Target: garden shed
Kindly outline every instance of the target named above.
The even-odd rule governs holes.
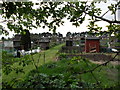
[[[85,42],[85,52],[89,53],[87,52],[89,52],[93,53],[101,51],[100,50],[100,45],[99,38],[97,37],[86,37]]]
[[[44,37],[39,40],[39,44],[41,48],[42,49],[46,50],[49,49],[50,45],[49,47],[50,41],[51,40],[47,37]]]
[[[21,50],[22,49],[21,44],[21,35],[17,34],[16,34],[13,39],[13,45],[14,49],[19,50]]]
[[[51,42],[47,42],[43,41],[45,42],[39,42],[41,49],[47,50],[48,48],[49,50],[49,43]]]
[[[73,40],[66,40],[66,46],[73,46]]]
[[[5,40],[7,41],[3,41],[3,45],[2,49],[8,52],[9,53],[13,52],[14,51],[13,42],[12,40]]]

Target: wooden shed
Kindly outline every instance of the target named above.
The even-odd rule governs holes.
[[[49,49],[50,45],[49,47],[50,41],[51,40],[47,37],[42,37],[39,41],[40,48],[45,50]]]
[[[21,50],[23,46],[21,46],[21,35],[17,34],[16,34],[13,39],[13,43],[14,49],[19,50]]]
[[[47,50],[48,48],[49,50],[49,43],[51,42],[47,42],[43,41],[45,42],[39,42],[41,49]]]
[[[66,46],[73,46],[73,41],[71,40],[66,40]]]
[[[69,46],[73,46],[73,38],[71,37],[66,37],[66,46],[68,47]]]
[[[93,51],[93,53],[101,51],[100,50],[100,45],[99,38],[97,37],[86,37],[85,42],[85,52],[88,52],[86,53],[91,52],[92,53]]]

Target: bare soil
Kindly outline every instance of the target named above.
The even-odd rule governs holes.
[[[89,59],[90,61],[97,64],[101,64],[112,59],[113,59],[114,55],[107,55],[103,53],[86,53],[88,54],[84,54],[72,55],[68,55],[68,57],[79,56]],[[120,53],[114,60],[110,62],[111,64],[116,65],[120,65],[120,59],[117,57],[120,57]]]
[[[100,60],[102,61],[96,61],[90,60],[92,63],[99,64],[105,63],[105,61]],[[111,61],[110,63],[113,65],[120,65],[120,61]]]

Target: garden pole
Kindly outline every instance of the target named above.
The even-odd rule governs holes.
[[[45,63],[45,51],[44,53],[44,65]]]

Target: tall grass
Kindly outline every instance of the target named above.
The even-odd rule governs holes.
[[[41,54],[40,60],[38,64],[38,66],[45,64],[44,63],[44,59],[43,55],[45,52],[45,63],[52,62],[50,61],[55,61],[56,54],[59,50],[64,44],[61,44],[56,46],[52,48],[51,48],[48,50],[46,50],[42,52],[34,54],[33,57],[36,63],[37,63],[38,58],[39,60],[39,55]],[[19,67],[24,69],[23,70],[26,72],[24,73],[20,73],[16,74],[15,71],[12,71],[9,75],[5,75],[3,71],[2,76],[2,80],[10,83],[14,78],[21,79],[23,79],[31,70],[35,69],[35,66],[31,63],[28,65],[24,67],[20,66],[19,63],[18,64],[17,62],[13,64],[12,67],[17,67],[15,68]],[[11,58],[8,56],[4,56],[5,60],[6,58],[7,57],[7,59],[12,60],[13,57]],[[31,58],[30,54],[28,57],[31,59]]]
[[[53,75],[57,75],[61,74],[65,77],[62,79],[66,82],[68,82],[70,78],[72,83],[73,82],[75,81],[73,80],[78,80],[78,82],[83,82],[87,83],[87,84],[90,88],[90,85],[97,85],[97,82],[99,82],[99,85],[97,86],[104,88],[109,88],[115,86],[117,86],[119,82],[118,79],[118,74],[113,72],[114,71],[117,72],[118,68],[119,67],[120,69],[120,66],[115,66],[114,66],[110,64],[107,66],[103,66],[99,68],[98,68],[94,71],[92,72],[94,73],[88,72],[89,73],[80,74],[80,72],[87,70],[89,70],[95,67],[98,64],[94,64],[92,63],[88,60],[85,61],[89,64],[87,66],[85,62],[83,61],[85,60],[80,59],[79,61],[75,61],[74,57],[73,59],[64,59],[57,62],[52,62],[45,64],[44,65],[39,67],[39,72],[37,72],[34,70],[31,72],[30,72],[28,76],[34,76],[35,73],[42,73],[50,76]],[[110,76],[110,72],[112,73],[112,77]],[[113,71],[112,70],[113,68]]]

